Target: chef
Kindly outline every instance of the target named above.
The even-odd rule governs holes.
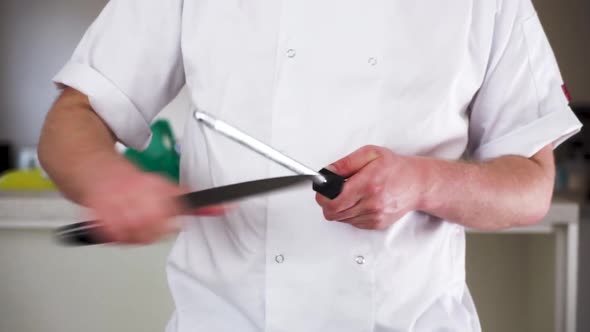
[[[235,126],[305,164],[328,169],[349,179],[334,201],[316,194],[306,186],[245,200],[232,207],[207,207],[186,218],[166,265],[176,309],[167,326],[167,332],[224,331],[335,331],[366,332],[421,331],[481,331],[476,311],[465,281],[465,227],[490,231],[539,223],[550,205],[554,175],[553,149],[580,129],[580,124],[569,108],[564,85],[553,54],[530,0],[452,0],[448,1],[326,0],[112,0],[85,34],[72,57],[54,79],[63,90],[47,117],[39,146],[42,165],[67,197],[94,210],[103,227],[101,238],[123,244],[147,244],[177,230],[172,218],[182,211],[170,198],[183,192],[292,173],[195,122],[187,111],[182,148],[181,187],[156,176],[140,172],[112,149],[116,141],[140,150],[150,142],[150,121],[186,84],[193,106]]]

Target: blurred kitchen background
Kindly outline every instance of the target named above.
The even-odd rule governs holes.
[[[78,209],[50,190],[51,186],[36,169],[36,145],[44,116],[57,94],[50,80],[69,57],[88,26],[108,0],[0,0],[0,173],[9,174],[0,185],[6,189],[24,188],[46,190],[42,195],[0,189],[0,332],[95,331],[162,331],[172,311],[172,305],[165,278],[165,260],[173,239],[144,248],[65,248],[57,246],[50,237],[52,227],[80,219]],[[468,281],[479,311],[484,331],[489,332],[559,332],[590,331],[590,214],[589,191],[590,129],[586,128],[576,138],[559,148],[555,199],[549,214],[540,226],[500,233],[469,233],[467,257]],[[533,0],[552,44],[573,100],[574,110],[586,125],[590,115],[590,0]],[[182,92],[159,116],[168,120],[176,137],[182,136],[184,116],[189,109],[187,95]],[[175,154],[168,148],[165,168],[174,164]],[[164,136],[170,134],[165,123],[160,128]],[[153,147],[155,155],[162,154],[161,147]],[[134,156],[141,161],[151,156]]]

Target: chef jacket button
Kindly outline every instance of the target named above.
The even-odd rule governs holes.
[[[290,58],[292,58],[296,56],[296,51],[293,49],[288,49],[287,52],[287,56]]]
[[[373,57],[372,57],[368,59],[368,63],[372,66],[375,66],[377,63],[377,59]]]
[[[280,263],[279,264],[283,263],[285,259],[283,255],[278,255],[274,257],[276,258],[275,259],[276,263]]]
[[[355,262],[360,265],[364,264],[365,262],[365,257],[361,255],[360,255],[355,258]]]

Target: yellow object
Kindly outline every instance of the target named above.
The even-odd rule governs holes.
[[[0,190],[13,191],[38,191],[55,190],[56,188],[53,182],[49,179],[45,177],[40,169],[32,169],[30,170],[14,170],[6,172],[0,175]]]

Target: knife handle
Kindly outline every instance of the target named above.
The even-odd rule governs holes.
[[[326,197],[330,199],[336,199],[342,191],[346,179],[343,177],[324,168],[318,172],[325,177],[326,182],[322,184],[313,184],[313,190]]]
[[[73,246],[87,246],[108,243],[99,238],[95,229],[99,227],[95,221],[86,221],[59,227],[55,232],[55,237],[60,243]]]

